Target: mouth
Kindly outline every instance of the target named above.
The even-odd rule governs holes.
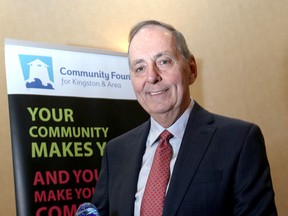
[[[160,95],[168,91],[168,89],[163,90],[159,91],[148,92],[149,95],[153,96]]]

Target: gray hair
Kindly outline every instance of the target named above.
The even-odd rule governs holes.
[[[146,26],[151,25],[159,26],[164,28],[170,31],[175,39],[176,41],[176,48],[187,61],[190,59],[191,55],[191,53],[188,47],[185,39],[182,33],[177,30],[171,25],[159,21],[153,20],[147,20],[138,23],[130,30],[128,42],[129,42],[129,47],[127,48],[130,48],[131,41],[132,41],[134,37],[138,32],[141,29]]]

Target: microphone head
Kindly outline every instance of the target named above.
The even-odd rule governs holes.
[[[100,216],[100,215],[97,209],[94,204],[86,202],[86,203],[81,204],[77,210],[75,216]]]

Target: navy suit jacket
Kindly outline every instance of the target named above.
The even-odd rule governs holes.
[[[277,215],[274,199],[274,195],[263,136],[258,126],[242,121],[209,113],[196,103],[191,112],[171,178],[170,185],[165,200],[163,216],[170,216],[174,215],[187,216],[225,216],[231,215],[256,216],[260,215],[267,216]],[[110,141],[106,146],[99,178],[92,201],[98,209],[101,215],[130,216],[134,215],[134,205],[138,176],[141,167],[142,159],[145,149],[146,141],[150,127],[150,120],[138,127]]]

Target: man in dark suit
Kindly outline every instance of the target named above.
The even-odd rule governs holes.
[[[256,216],[260,215],[267,216],[277,215],[269,166],[263,137],[258,126],[254,124],[209,113],[190,97],[189,87],[195,80],[197,76],[197,71],[195,59],[188,49],[183,35],[171,26],[152,20],[139,23],[130,31],[129,46],[129,63],[132,83],[138,101],[151,117],[148,121],[136,128],[110,141],[106,146],[100,175],[92,201],[98,209],[101,215],[117,215],[121,216],[138,215],[157,215],[151,213],[145,214],[146,205],[142,201],[148,190],[149,172],[152,176],[153,159],[157,154],[157,145],[160,146],[159,135],[164,131],[169,131],[173,137],[167,141],[173,150],[168,167],[169,177],[167,185],[165,185],[164,200],[160,202],[160,215],[168,216],[172,215],[189,216],[222,216],[231,215]],[[159,199],[152,189],[152,206]],[[151,185],[157,185],[158,180],[154,180]]]

